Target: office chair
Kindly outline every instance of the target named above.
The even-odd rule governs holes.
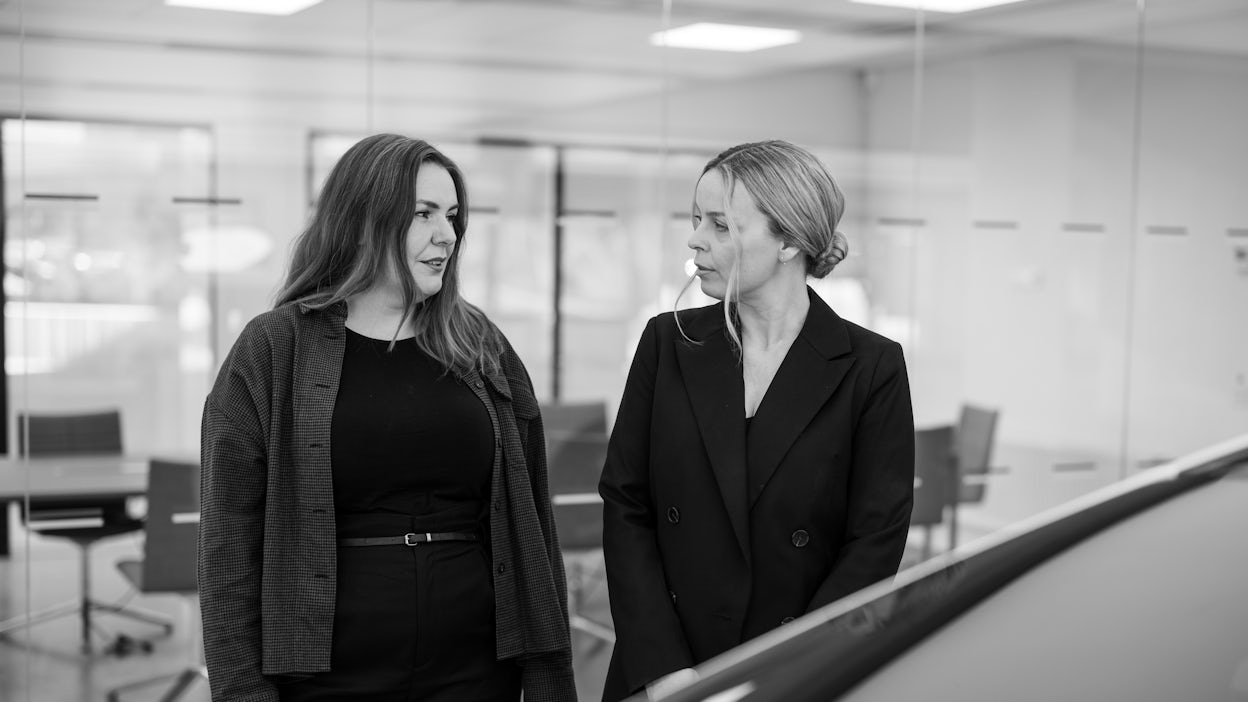
[[[553,512],[561,548],[567,564],[570,626],[602,642],[615,642],[613,627],[586,615],[585,606],[592,589],[605,581],[602,560],[603,535],[602,530],[603,506],[597,491],[598,483],[606,454],[607,438],[605,434],[547,435],[548,451],[548,472]]]
[[[167,593],[181,595],[187,603],[187,618],[194,661],[181,671],[131,683],[111,690],[107,696],[108,702],[118,702],[122,693],[172,679],[175,684],[160,698],[166,702],[178,699],[196,679],[207,679],[207,672],[198,653],[200,642],[197,611],[193,605],[197,592],[197,545],[199,510],[199,465],[195,463],[154,460],[150,463],[148,498],[148,514],[145,525],[144,551],[142,560],[122,560],[117,563],[118,570],[142,594]]]
[[[957,548],[958,508],[959,503],[975,503],[982,502],[986,488],[986,477],[990,470],[992,451],[995,439],[995,430],[1000,411],[963,403],[954,436],[953,453],[955,464],[954,480],[950,485],[949,504],[951,508],[950,525],[950,549]]]
[[[22,516],[31,531],[42,536],[70,540],[79,550],[80,592],[77,600],[1,623],[0,634],[77,613],[81,616],[82,634],[81,651],[91,653],[92,611],[103,611],[161,627],[168,633],[172,631],[172,622],[163,615],[96,601],[90,598],[90,547],[101,539],[137,531],[143,527],[143,521],[128,517],[125,498],[82,497],[32,498]],[[115,410],[79,414],[17,416],[19,453],[25,453],[27,446],[31,458],[98,455],[118,456],[122,454],[120,412]]]
[[[958,508],[960,504],[980,502],[984,498],[999,411],[963,403],[957,425],[947,425],[915,430],[915,472],[914,505],[910,525],[924,527],[925,536],[921,558],[925,560],[930,556],[932,527],[944,522],[947,509],[949,522],[949,549],[957,548]]]
[[[591,435],[592,436],[604,436],[608,433],[606,405],[603,401],[543,404],[540,408],[544,429],[548,436],[553,435],[558,437]]]
[[[939,426],[915,431],[915,467],[914,498],[910,526],[923,526],[924,538],[921,554],[922,561],[931,556],[932,528],[944,522],[945,508],[949,502],[950,488],[956,469],[952,448],[954,443],[954,426]]]

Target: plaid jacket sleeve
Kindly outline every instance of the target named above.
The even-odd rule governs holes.
[[[263,388],[269,384],[263,364],[254,360],[265,355],[254,353],[257,339],[245,331],[228,358],[206,403],[201,427],[201,519],[199,529],[199,588],[206,660],[213,702],[278,702],[276,686],[262,675],[261,630],[261,567],[266,478],[266,433],[263,421]]]
[[[561,609],[562,637],[569,638],[567,603],[567,584],[563,560],[554,521],[548,481],[544,428],[529,375],[518,357],[510,347],[504,357],[504,371],[513,390],[520,389],[519,393],[514,393],[517,413],[528,417],[520,437],[528,469],[534,502]],[[574,702],[577,698],[573,674],[570,642],[560,651],[522,659],[522,684],[525,702]],[[523,406],[531,402],[532,408]]]
[[[523,697],[524,702],[576,702],[577,696],[572,667],[572,658],[570,649],[562,652],[548,654],[521,661]]]

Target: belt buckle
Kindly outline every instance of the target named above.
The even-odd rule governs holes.
[[[406,546],[413,547],[417,546],[421,543],[418,541],[412,541],[419,535],[415,533],[408,533],[404,535],[404,543]]]

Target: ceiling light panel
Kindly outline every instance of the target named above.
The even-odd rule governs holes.
[[[927,11],[950,13],[960,13],[1019,2],[1024,0],[850,0],[855,3],[914,9],[920,9]]]
[[[323,0],[164,0],[167,6],[272,15],[290,15],[320,3]]]
[[[653,33],[650,38],[651,45],[667,47],[738,52],[748,52],[797,43],[801,40],[801,34],[797,30],[710,23],[697,23]]]

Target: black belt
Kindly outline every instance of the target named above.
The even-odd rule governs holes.
[[[444,532],[442,533],[408,533],[401,536],[379,537],[341,538],[337,542],[339,546],[355,547],[362,546],[400,545],[416,546],[422,543],[449,541],[478,541],[480,537],[476,533],[460,532]]]

